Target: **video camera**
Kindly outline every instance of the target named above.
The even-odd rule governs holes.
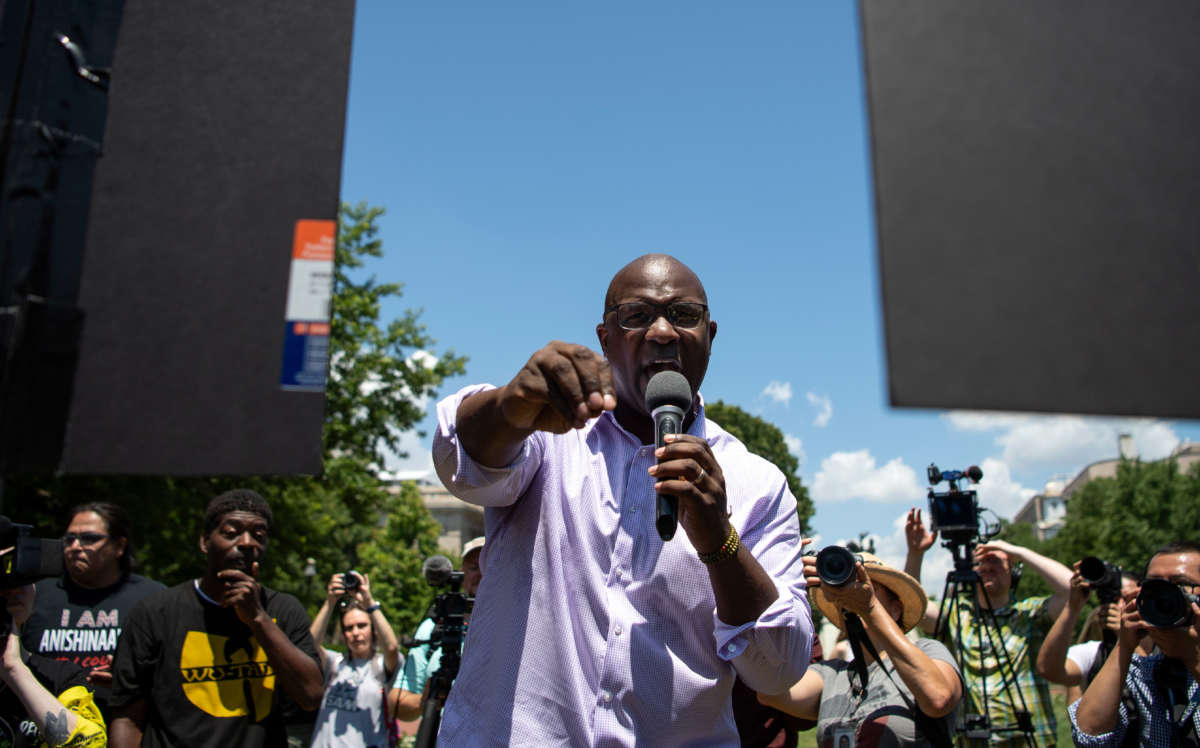
[[[930,487],[928,492],[929,510],[932,530],[939,533],[947,543],[959,545],[970,543],[981,537],[992,537],[998,529],[987,532],[980,532],[980,510],[976,490],[961,490],[959,485],[962,480],[969,479],[971,484],[979,483],[983,477],[982,469],[973,465],[964,471],[954,470],[942,471],[932,462],[927,469],[927,476]],[[933,489],[943,481],[949,483],[949,489],[939,493]]]
[[[14,523],[8,517],[0,516],[0,585],[0,589],[13,588],[31,584],[41,579],[58,576],[64,572],[62,541],[32,537],[32,526]],[[0,643],[4,642],[11,629],[11,619],[5,606],[0,605]]]
[[[1114,602],[1121,596],[1122,572],[1119,567],[1092,555],[1081,560],[1079,568],[1079,573],[1082,578],[1096,594],[1099,601],[1104,604],[1110,604]]]

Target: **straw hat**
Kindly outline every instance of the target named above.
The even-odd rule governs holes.
[[[474,538],[466,543],[463,547],[460,557],[464,558],[474,550],[482,548],[485,544],[485,539],[483,536]]]
[[[926,593],[916,579],[904,572],[888,566],[871,553],[860,553],[864,568],[872,584],[886,586],[900,601],[903,608],[900,627],[906,633],[920,621],[926,609],[928,599]],[[811,597],[822,613],[840,629],[845,628],[840,608],[829,601],[824,592],[824,584],[810,591]]]

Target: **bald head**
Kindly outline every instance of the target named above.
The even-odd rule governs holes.
[[[624,290],[631,285],[644,283],[647,278],[674,278],[675,283],[691,286],[698,290],[700,300],[707,304],[707,297],[699,277],[686,265],[671,255],[654,253],[638,257],[619,270],[613,277],[607,290],[604,303],[604,310],[618,303]]]

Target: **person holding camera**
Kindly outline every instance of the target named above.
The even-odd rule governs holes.
[[[379,604],[372,598],[368,575],[349,570],[344,574],[333,574],[327,587],[327,596],[311,625],[310,632],[322,655],[325,689],[311,744],[315,748],[381,748],[388,743],[387,715],[385,690],[399,663],[399,643]],[[321,647],[330,619],[336,615],[348,652],[344,654]]]
[[[1122,745],[1193,746],[1200,744],[1200,605],[1200,543],[1174,542],[1158,550],[1149,561],[1139,590],[1126,593],[1118,604],[1121,610],[1121,625],[1116,645],[1081,699],[1068,708],[1076,746],[1118,746]],[[1136,652],[1144,635],[1160,650],[1146,657]]]
[[[86,670],[72,663],[28,653],[21,647],[19,631],[31,614],[35,598],[34,584],[0,588],[5,608],[0,616],[0,653],[0,745],[18,748],[33,748],[37,746],[102,748],[108,744],[105,722],[94,700]]]
[[[833,747],[843,739],[854,745],[935,746],[949,748],[954,734],[955,712],[965,690],[952,654],[940,641],[924,638],[912,641],[905,634],[919,622],[925,612],[928,597],[916,579],[879,561],[873,554],[863,553],[856,558],[848,553],[846,582],[833,585],[821,570],[821,561],[806,555],[803,569],[812,598],[827,619],[848,635],[856,657],[851,663],[836,659],[812,663],[802,678],[788,691],[778,695],[758,694],[759,701],[798,717],[817,720],[817,745]]]
[[[441,649],[429,643],[435,628],[435,620],[428,616],[418,625],[413,638],[419,642],[409,650],[402,670],[398,672],[389,695],[395,719],[406,722],[419,719],[423,713],[426,687],[431,675],[437,672],[441,664]],[[464,595],[474,597],[482,580],[480,560],[485,542],[485,537],[476,537],[463,546],[461,570],[463,574],[461,591]]]
[[[1098,630],[1091,636],[1084,638],[1089,632],[1086,623],[1079,643],[1068,646],[1072,632],[1092,589],[1080,571],[1080,562],[1076,562],[1071,580],[1071,592],[1067,602],[1044,640],[1037,657],[1037,672],[1050,682],[1068,686],[1067,704],[1072,703],[1080,697],[1110,652],[1120,628],[1120,609],[1117,603],[1123,595],[1135,595],[1140,580],[1134,572],[1115,570],[1117,580],[1112,586],[1112,600],[1106,592],[1094,612]],[[1140,655],[1149,654],[1150,642],[1146,641],[1139,645]]]
[[[90,502],[71,509],[63,539],[63,575],[38,581],[35,609],[22,630],[22,644],[29,651],[43,656],[74,662],[86,670],[98,704],[106,716],[112,678],[110,667],[124,621],[141,598],[165,589],[163,584],[132,572],[136,562],[128,515],[120,506],[105,502]]]
[[[965,681],[971,706],[979,710],[985,702],[991,726],[1017,726],[1017,711],[1022,699],[1032,719],[1034,736],[1040,746],[1056,745],[1057,724],[1048,681],[1036,671],[1036,658],[1043,641],[1069,597],[1072,571],[1066,565],[1028,549],[1002,540],[990,540],[974,546],[974,570],[977,576],[974,604],[959,607],[954,630],[947,625],[941,635],[963,656]],[[935,542],[938,533],[925,530],[920,509],[912,508],[907,515],[905,529],[908,552],[904,571],[919,580],[924,554]],[[1014,600],[1015,585],[1020,576],[1013,570],[1018,561],[1041,575],[1053,591],[1051,595]],[[940,605],[930,602],[920,624],[924,633],[936,634]],[[1007,735],[993,734],[990,746],[1028,744],[1024,735],[1013,730]],[[991,643],[997,631],[1008,657],[997,657]],[[1017,678],[1012,683],[1005,662],[1010,662]],[[1005,691],[1018,688],[1020,698]]]

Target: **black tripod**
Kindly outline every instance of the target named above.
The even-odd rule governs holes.
[[[937,638],[946,640],[952,623],[955,655],[960,672],[966,680],[966,652],[963,645],[962,596],[969,596],[971,608],[970,624],[980,663],[984,665],[979,703],[975,704],[969,694],[962,701],[964,714],[956,730],[967,740],[989,740],[995,733],[1009,738],[1022,733],[1028,746],[1037,746],[1032,719],[1017,681],[1015,668],[1005,648],[1001,629],[993,614],[994,608],[973,566],[974,541],[961,542],[953,540],[943,543],[951,552],[954,559],[954,569],[948,572],[941,602],[935,634]],[[989,652],[1000,668],[1001,680],[997,695],[989,694],[985,656]],[[994,702],[1006,704],[1015,717],[1015,723],[995,725],[991,722],[989,705]],[[984,610],[979,603],[980,593],[986,605]],[[972,704],[981,713],[971,713]]]
[[[443,631],[439,637],[437,631],[429,641],[432,646],[440,638],[441,653],[439,669],[431,676],[420,724],[415,741],[416,748],[430,748],[435,745],[440,724],[441,713],[453,682],[458,674],[461,658],[462,631],[452,632]]]

